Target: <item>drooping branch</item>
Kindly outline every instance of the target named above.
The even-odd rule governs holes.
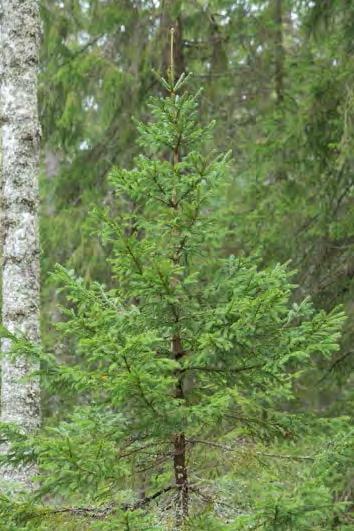
[[[304,460],[313,461],[316,459],[312,456],[309,456],[281,454],[277,454],[257,451],[254,455],[263,457],[267,457],[279,459],[296,460]],[[214,447],[224,451],[231,452],[237,452],[238,448],[237,447],[211,441],[204,440],[196,438],[191,439],[187,439],[187,442],[191,444],[201,444]]]
[[[112,504],[105,507],[66,507],[35,513],[28,518],[34,519],[35,518],[59,514],[69,514],[74,516],[91,518],[92,519],[103,519],[118,511],[133,511],[144,507],[162,495],[170,491],[175,489],[175,485],[170,485],[156,492],[149,496],[147,496],[132,503],[128,503],[118,506],[112,505]]]

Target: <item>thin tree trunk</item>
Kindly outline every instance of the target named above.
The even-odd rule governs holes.
[[[2,0],[1,25],[1,64],[2,72],[1,95],[2,151],[3,253],[2,294],[2,323],[10,332],[23,334],[32,341],[38,342],[40,337],[39,310],[40,271],[39,264],[38,206],[39,200],[38,188],[40,131],[37,104],[37,78],[40,29],[38,0]],[[40,398],[38,377],[27,377],[37,366],[21,355],[14,359],[9,354],[12,342],[5,338],[2,342],[1,406],[1,421],[16,423],[25,432],[31,432],[40,425]],[[34,467],[9,467],[1,472],[3,479],[30,485]]]
[[[282,112],[285,93],[284,80],[285,75],[284,70],[285,52],[283,38],[283,0],[274,0],[274,23],[275,27],[274,42],[274,77],[276,100],[276,107],[280,110],[279,123],[279,127],[282,128],[283,119]],[[277,168],[275,174],[275,180],[279,181],[287,179],[287,172],[286,170],[284,150],[283,149],[278,152],[278,159]]]
[[[284,54],[283,33],[283,11],[282,0],[274,0],[274,12],[275,34],[275,88],[276,96],[278,104],[282,103],[284,99],[284,60],[285,52]]]
[[[176,519],[176,527],[181,528],[188,514],[189,510],[189,499],[188,476],[186,461],[186,446],[185,435],[182,433],[175,436],[174,445],[174,466],[175,482],[177,489]]]
[[[174,441],[174,468],[175,482],[177,489],[176,516],[176,525],[177,529],[181,528],[189,512],[189,494],[188,473],[186,461],[186,444],[185,435],[183,432],[175,434]],[[172,340],[172,352],[175,360],[179,360],[184,354],[181,339],[179,335],[175,335]],[[184,399],[182,375],[179,373],[175,393],[175,399]]]
[[[186,442],[184,432],[174,434],[174,459],[173,463],[174,467],[175,483],[177,488],[176,515],[176,528],[180,529],[183,525],[188,515],[189,509],[189,490],[188,471],[186,461]],[[177,331],[172,338],[171,345],[171,350],[173,357],[176,361],[180,360],[185,354],[180,333],[181,332]],[[177,372],[177,384],[175,390],[175,398],[180,400],[185,398],[183,388],[183,376],[181,372]],[[173,166],[177,165],[180,161],[180,157],[179,146],[176,146],[173,153]],[[178,209],[178,203],[176,202],[175,191],[173,191],[171,199],[172,208]],[[176,266],[180,265],[180,253],[176,252],[172,260]],[[179,314],[177,309],[175,316],[175,323],[177,330],[179,326]],[[172,279],[173,284],[177,286],[180,281],[178,277]],[[171,57],[171,73],[175,72],[173,61],[173,57]],[[173,43],[174,34],[172,32],[171,37]]]

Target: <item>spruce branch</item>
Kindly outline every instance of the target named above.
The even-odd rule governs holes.
[[[151,495],[138,500],[134,502],[115,506],[116,505],[111,504],[105,507],[64,507],[56,509],[41,511],[28,516],[27,519],[43,518],[45,516],[61,514],[70,514],[74,516],[83,517],[100,520],[105,518],[113,514],[118,511],[134,511],[144,507],[162,495],[175,489],[175,485],[170,485],[157,491]]]

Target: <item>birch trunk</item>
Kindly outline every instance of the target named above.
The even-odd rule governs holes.
[[[1,60],[1,91],[0,95],[2,135],[2,162],[3,258],[2,289],[2,322],[7,329],[15,333],[19,332],[35,342],[39,342],[39,291],[40,285],[38,215],[39,196],[38,192],[39,150],[40,133],[37,104],[37,77],[40,29],[38,0],[2,0],[0,18]],[[12,344],[8,339],[3,339],[2,344],[1,404],[1,421],[17,423],[24,432],[31,432],[40,425],[40,406],[39,383],[37,377],[25,378],[37,367],[22,356],[12,359],[8,354]],[[29,485],[35,468],[29,467],[7,468],[2,471],[2,479],[6,481],[17,481],[24,485]]]

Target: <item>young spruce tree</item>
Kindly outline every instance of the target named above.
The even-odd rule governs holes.
[[[198,98],[185,92],[185,76],[174,82],[173,71],[167,80],[161,80],[168,96],[152,99],[150,107],[152,119],[148,124],[138,123],[139,143],[143,151],[131,170],[113,169],[110,180],[119,206],[114,214],[107,208],[96,213],[99,235],[112,251],[109,260],[115,287],[110,289],[98,283],[88,283],[61,267],[55,273],[67,292],[66,320],[59,327],[71,339],[75,362],[58,364],[52,356],[41,354],[44,380],[53,394],[58,386],[75,396],[75,405],[60,418],[54,419],[30,441],[19,438],[14,442],[12,459],[37,459],[41,475],[37,496],[44,495],[54,503],[64,499],[65,507],[36,508],[32,505],[12,505],[15,522],[28,521],[35,527],[42,518],[59,518],[63,529],[65,518],[74,518],[79,529],[81,518],[99,522],[91,528],[123,529],[128,520],[131,529],[173,529],[191,525],[195,516],[206,510],[213,512],[216,493],[205,487],[210,472],[203,467],[203,448],[223,451],[225,441],[236,450],[248,442],[288,436],[297,426],[297,417],[287,412],[286,403],[291,399],[294,382],[310,364],[313,354],[328,356],[335,350],[343,315],[339,312],[317,314],[308,299],[298,306],[290,303],[293,287],[285,265],[259,271],[255,259],[222,255],[222,224],[217,207],[226,188],[229,156],[204,151],[211,128],[198,125]],[[238,507],[234,507],[233,520],[237,529]]]

